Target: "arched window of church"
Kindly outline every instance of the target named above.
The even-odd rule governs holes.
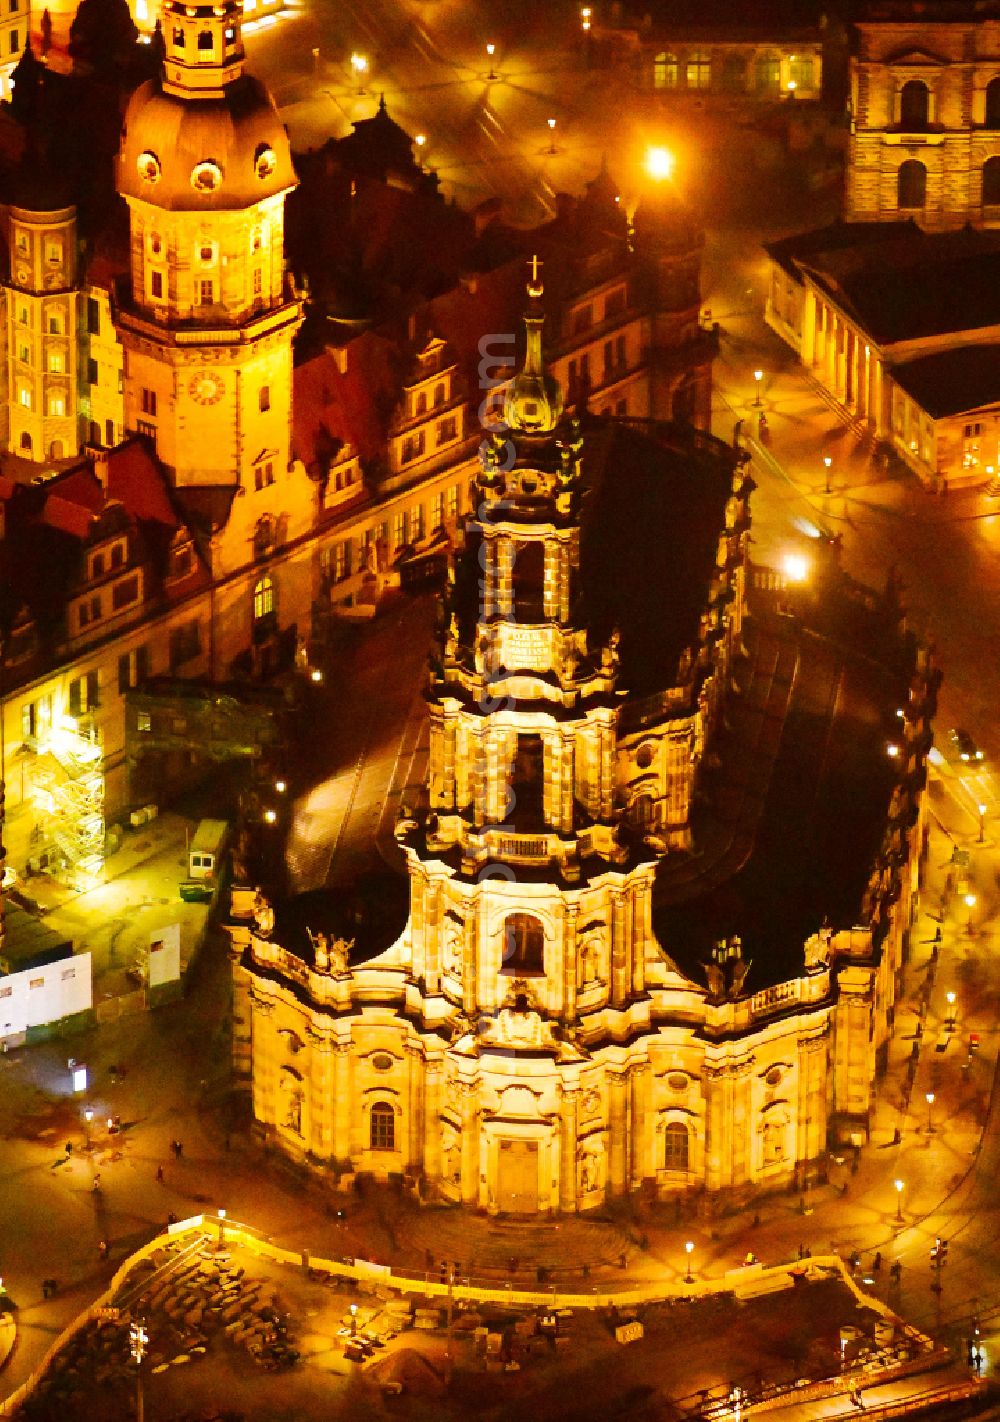
[[[1000,206],[1000,156],[995,156],[988,159],[983,165],[982,184],[982,201],[984,206]]]
[[[544,974],[544,928],[542,922],[531,914],[515,913],[507,917],[504,926],[503,959],[502,971],[517,976]]]
[[[669,52],[661,52],[656,54],[654,61],[654,89],[676,88],[678,83],[678,62],[676,54]]]
[[[1000,129],[1000,76],[990,81],[986,88],[985,95],[985,126],[990,129]]]
[[[214,47],[214,42],[212,32],[207,30],[199,32],[197,45],[199,52],[211,52]]]
[[[680,1122],[671,1122],[666,1127],[665,1136],[664,1169],[674,1171],[689,1171],[689,1130],[687,1124]]]
[[[370,1114],[370,1149],[375,1150],[391,1151],[395,1149],[395,1114],[392,1106],[384,1102],[377,1102],[372,1106]]]
[[[632,809],[632,817],[635,825],[641,832],[652,828],[654,818],[654,800],[650,794],[640,794],[634,801]]]
[[[49,453],[49,457],[53,459],[61,459],[64,455],[64,446],[62,440],[53,440],[50,444]]]
[[[898,171],[897,184],[897,206],[903,210],[913,210],[922,209],[925,205],[927,171],[923,163],[915,159],[908,159],[902,163]]]
[[[927,86],[922,80],[909,80],[902,87],[900,98],[900,125],[903,130],[913,132],[926,128],[929,116],[929,104],[930,94]]]
[[[255,622],[260,622],[274,613],[275,607],[275,592],[273,580],[266,575],[256,583],[253,596],[253,613]]]
[[[544,599],[545,546],[541,539],[515,545],[515,553],[513,569],[513,590],[515,619],[522,622],[543,622],[545,617]]]
[[[30,432],[24,431],[20,437],[20,449],[24,452],[30,454],[32,450],[32,438]]]

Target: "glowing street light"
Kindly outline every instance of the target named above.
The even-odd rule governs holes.
[[[351,1323],[350,1327],[351,1331],[351,1337],[355,1337],[357,1333],[357,1318],[358,1306],[355,1302],[350,1305]]]
[[[221,1251],[224,1247],[224,1230],[226,1217],[227,1213],[225,1208],[218,1208],[218,1224],[219,1228],[218,1249]]]
[[[663,181],[669,179],[673,174],[675,163],[675,158],[672,152],[663,146],[653,146],[647,149],[645,159],[645,166],[647,174],[656,181]]]
[[[932,1116],[932,1110],[935,1099],[935,1093],[928,1091],[925,1095],[925,1099],[927,1106],[927,1133],[930,1134],[934,1132]]]
[[[88,1107],[84,1110],[85,1134],[86,1149],[89,1151],[91,1147],[91,1127],[94,1117],[94,1113],[93,1109]]]
[[[759,409],[762,404],[762,398],[761,394],[763,377],[764,373],[762,369],[757,369],[753,372],[755,384],[755,395],[754,406]]]
[[[497,77],[494,66],[494,56],[496,47],[494,43],[490,42],[486,44],[486,52],[490,62],[490,66],[488,76],[488,81],[494,81]]]
[[[357,90],[358,96],[363,95],[365,91],[363,85],[364,77],[368,71],[369,65],[367,57],[359,52],[353,52],[350,57],[350,64],[358,86]]]
[[[547,123],[550,133],[550,143],[548,151],[551,155],[556,153],[555,138],[556,118],[551,117],[547,119]]]
[[[809,559],[803,553],[793,552],[787,552],[782,558],[782,569],[787,582],[793,584],[802,584],[808,580],[810,569]]]
[[[275,790],[279,793],[284,793],[287,788],[287,782],[282,778],[280,778],[275,781]]]
[[[591,27],[592,10],[590,6],[585,6],[580,9],[581,24],[581,28],[585,34],[589,32]]]
[[[265,811],[263,816],[264,820],[267,824],[272,825],[277,821],[277,815],[274,810],[269,808]]]
[[[828,496],[831,492],[831,478],[832,456],[824,456],[825,480],[825,492]]]
[[[898,1178],[894,1180],[894,1187],[897,1193],[896,1219],[898,1223],[903,1221],[902,1206],[902,1195],[905,1187],[902,1179]]]
[[[983,844],[985,837],[985,819],[988,807],[984,804],[980,803],[977,807],[978,815],[978,842]]]
[[[794,98],[794,95],[797,88],[797,83],[794,79],[787,82],[786,88],[790,98]]]
[[[948,1006],[948,1013],[946,1025],[947,1029],[951,1031],[955,1030],[956,1004],[956,994],[953,990],[946,993],[946,999]]]
[[[966,926],[966,930],[971,936],[973,933],[973,912],[977,903],[977,898],[974,892],[967,892],[964,896],[963,901],[968,911]]]
[[[687,1270],[685,1278],[686,1283],[693,1283],[692,1264],[692,1254],[695,1246],[693,1241],[689,1240],[685,1244],[685,1250],[687,1258]]]
[[[427,141],[426,135],[422,133],[418,133],[414,139],[416,145],[420,150],[426,145]],[[315,680],[315,673],[314,678]]]
[[[310,674],[311,681],[317,684],[323,682],[323,674],[321,670],[315,667]],[[421,135],[417,140],[419,145]]]
[[[730,1394],[730,1400],[732,1404],[734,1422],[742,1422],[742,1412],[744,1397],[744,1390],[738,1386],[734,1386]]]

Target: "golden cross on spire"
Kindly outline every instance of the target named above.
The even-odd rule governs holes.
[[[540,277],[540,269],[543,264],[540,258],[535,253],[530,260],[529,265],[531,270],[531,274],[527,288],[529,296],[533,298],[537,298],[541,296],[543,291],[542,283]]]

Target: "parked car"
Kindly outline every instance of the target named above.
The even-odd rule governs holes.
[[[971,735],[965,730],[961,728],[954,728],[950,733],[950,740],[958,752],[960,759],[965,762],[980,761],[984,760],[984,753],[978,746]]]

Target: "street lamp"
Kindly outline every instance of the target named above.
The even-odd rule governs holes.
[[[351,1337],[355,1337],[357,1333],[357,1319],[358,1305],[355,1303],[351,1303],[350,1307],[351,1321]]]
[[[321,683],[323,680],[323,674],[321,670],[315,667],[310,674],[310,678],[313,683]]]
[[[353,52],[350,57],[350,64],[355,76],[358,87],[357,92],[359,96],[363,95],[365,92],[363,84],[364,77],[368,70],[368,60],[366,56],[357,52]]]
[[[897,1193],[896,1221],[901,1223],[903,1221],[902,1206],[902,1195],[904,1188],[904,1181],[898,1178],[894,1180],[894,1187]]]
[[[551,155],[556,153],[555,138],[556,118],[551,117],[547,119],[547,123],[550,133],[550,143],[548,151]]]
[[[674,154],[668,149],[661,146],[653,146],[647,149],[645,157],[645,166],[647,174],[656,181],[663,181],[669,179],[673,174],[675,163]]]
[[[275,781],[275,790],[279,793],[284,793],[287,788],[287,783],[284,779],[280,778]]]
[[[581,23],[581,29],[585,34],[589,33],[591,26],[592,9],[588,6],[583,6],[580,11]]]
[[[129,1343],[131,1356],[136,1365],[136,1374],[137,1422],[144,1422],[144,1403],[141,1366],[148,1342],[148,1335],[142,1323],[137,1321],[130,1324],[129,1331]]]
[[[94,1113],[93,1109],[88,1107],[84,1110],[85,1134],[85,1148],[89,1151],[91,1147],[91,1127],[94,1117]]]
[[[753,373],[755,384],[755,397],[754,404],[755,408],[760,408],[762,404],[761,391],[761,384],[764,372],[757,368]]]
[[[828,496],[831,492],[831,476],[832,456],[825,456],[823,461],[825,470],[825,492]]]
[[[955,1027],[955,1016],[956,994],[953,990],[946,993],[946,999],[948,1006],[948,1012],[946,1024],[947,1030],[954,1031]]]
[[[925,1094],[925,1099],[927,1106],[927,1134],[933,1133],[934,1129],[932,1117],[932,1110],[935,1099],[935,1095],[932,1091]]]
[[[810,569],[809,560],[804,554],[790,551],[784,554],[781,565],[786,581],[791,584],[802,584],[808,580]]]
[[[496,47],[494,43],[490,42],[486,44],[486,52],[489,59],[490,65],[488,76],[488,81],[494,81],[497,77],[494,66],[494,56]]]
[[[218,1220],[219,1230],[218,1249],[221,1251],[224,1247],[224,1229],[227,1212],[225,1208],[218,1208]]]
[[[985,835],[985,818],[987,811],[987,806],[981,803],[977,805],[978,815],[978,843],[984,843]]]
[[[689,1240],[685,1242],[685,1250],[687,1258],[687,1272],[685,1278],[685,1282],[689,1284],[693,1283],[692,1264],[691,1257],[695,1246],[693,1241]]]
[[[743,1389],[738,1386],[734,1386],[730,1394],[730,1398],[733,1408],[733,1416],[734,1422],[742,1422],[742,1409],[744,1398],[744,1394]]]
[[[971,936],[973,932],[973,911],[977,902],[976,894],[969,892],[964,895],[964,903],[968,911],[966,930]]]
[[[264,821],[269,825],[273,825],[277,819],[277,815],[275,811],[269,808],[264,813]]]

